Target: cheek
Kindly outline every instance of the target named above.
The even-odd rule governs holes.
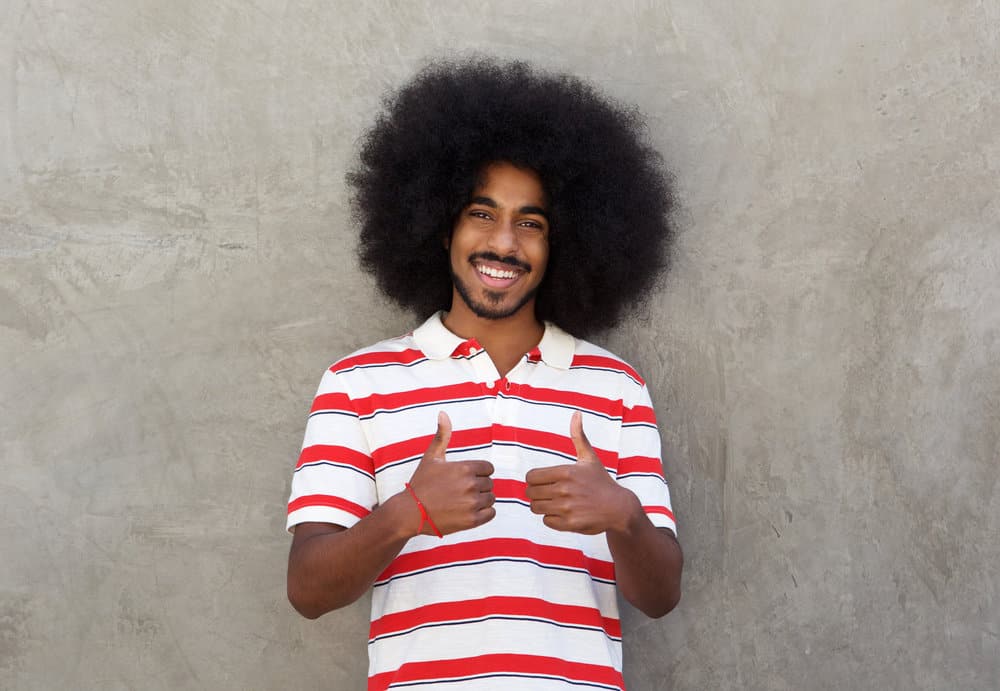
[[[546,268],[550,255],[548,240],[541,240],[536,248],[533,248],[532,257],[532,263],[542,269]]]

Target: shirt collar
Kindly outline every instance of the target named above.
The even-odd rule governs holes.
[[[464,339],[448,330],[442,322],[443,312],[437,312],[413,331],[413,338],[419,349],[430,359],[440,360],[450,357],[468,356],[471,350],[481,348],[475,339]],[[545,322],[545,331],[539,344],[528,353],[529,359],[542,360],[548,365],[560,369],[566,369],[570,367],[575,349],[575,338],[550,322]]]

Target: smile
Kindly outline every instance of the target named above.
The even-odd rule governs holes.
[[[504,270],[482,265],[478,265],[474,268],[480,273],[486,276],[497,279],[514,279],[518,274],[518,272],[514,270]]]

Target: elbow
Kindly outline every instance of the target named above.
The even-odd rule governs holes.
[[[327,613],[349,605],[358,599],[363,593],[341,592],[319,584],[315,584],[301,577],[295,578],[290,572],[287,584],[287,596],[291,605],[299,614],[308,619],[315,620]]]
[[[318,619],[323,613],[322,611],[299,604],[293,602],[292,605],[295,610],[302,616],[307,619],[312,620]]]
[[[326,613],[319,608],[307,597],[303,593],[290,579],[287,586],[287,596],[289,601],[292,606],[299,614],[308,619],[314,620]]]
[[[329,592],[310,582],[306,579],[290,570],[287,581],[286,595],[291,605],[299,614],[308,619],[314,620],[331,611],[349,603],[331,599]]]
[[[648,582],[644,593],[635,592],[633,597],[626,596],[630,603],[650,618],[659,619],[675,609],[679,604],[681,597],[681,588],[684,557],[679,544],[672,533],[665,540],[666,548],[665,559],[659,572],[660,577],[653,582]]]
[[[679,585],[667,593],[658,601],[641,610],[648,616],[653,619],[657,619],[661,618],[675,609],[679,603],[681,598],[681,591]]]
[[[681,598],[681,592],[679,582],[675,581],[673,586],[665,588],[660,588],[655,592],[648,593],[644,596],[623,591],[622,594],[629,603],[648,617],[654,619],[661,618],[676,608]]]

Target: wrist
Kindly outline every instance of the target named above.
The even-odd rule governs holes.
[[[443,535],[429,514],[426,508],[409,482],[403,483],[408,493],[412,498],[416,505],[420,514],[420,524],[418,530],[421,534],[425,533],[425,526],[428,526],[433,534],[442,539]]]
[[[412,538],[421,534],[423,526],[422,517],[418,506],[409,492],[405,488],[391,497],[382,505],[383,509],[388,511],[392,520],[393,533],[399,538],[407,541]]]
[[[607,532],[615,533],[625,536],[632,535],[637,532],[642,521],[647,520],[641,504],[636,495],[628,489],[621,487],[621,499],[611,527]]]

